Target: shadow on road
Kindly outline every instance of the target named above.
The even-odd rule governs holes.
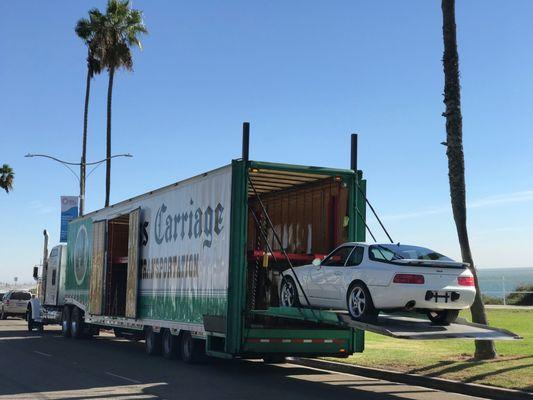
[[[261,362],[211,359],[202,365],[187,365],[180,361],[147,356],[144,352],[144,343],[114,338],[113,334],[105,333],[98,337],[86,340],[74,340],[61,337],[59,328],[46,328],[43,335],[27,331],[23,320],[0,321],[0,399],[31,399],[35,398],[60,399],[100,399],[113,397],[121,399],[146,398],[173,398],[278,400],[286,398],[308,400],[329,398],[339,400],[351,398],[376,400],[411,399],[435,399],[433,390],[319,370],[289,364],[267,365]]]

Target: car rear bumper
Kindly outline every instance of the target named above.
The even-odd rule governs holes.
[[[413,288],[413,284],[394,284],[388,287],[376,288],[378,287],[370,288],[375,307],[379,309],[397,309],[401,308],[438,310],[447,309],[462,309],[469,308],[473,303],[475,296],[475,288],[471,287],[452,286],[441,288],[434,288],[423,285],[419,288]]]

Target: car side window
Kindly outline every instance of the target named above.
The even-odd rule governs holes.
[[[344,246],[337,249],[324,260],[321,264],[323,266],[344,266],[354,247],[352,246]]]
[[[376,261],[381,261],[388,262],[394,259],[395,258],[395,254],[391,251],[383,247],[379,246],[371,246],[369,249],[369,256],[371,260]]]
[[[356,266],[360,264],[362,262],[364,253],[364,247],[357,246],[354,250],[350,255],[348,260],[346,264],[348,266]]]

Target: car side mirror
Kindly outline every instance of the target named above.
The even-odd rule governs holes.
[[[38,278],[38,267],[36,266],[34,267],[33,268],[33,276],[34,280],[36,280],[37,282]]]
[[[321,265],[322,260],[319,258],[315,258],[312,262],[313,265],[317,267]]]

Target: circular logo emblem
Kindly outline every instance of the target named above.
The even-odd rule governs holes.
[[[79,229],[77,235],[75,243],[74,252],[74,268],[75,278],[78,285],[81,285],[85,277],[87,269],[89,244],[88,243],[88,238],[86,228],[82,225]]]

